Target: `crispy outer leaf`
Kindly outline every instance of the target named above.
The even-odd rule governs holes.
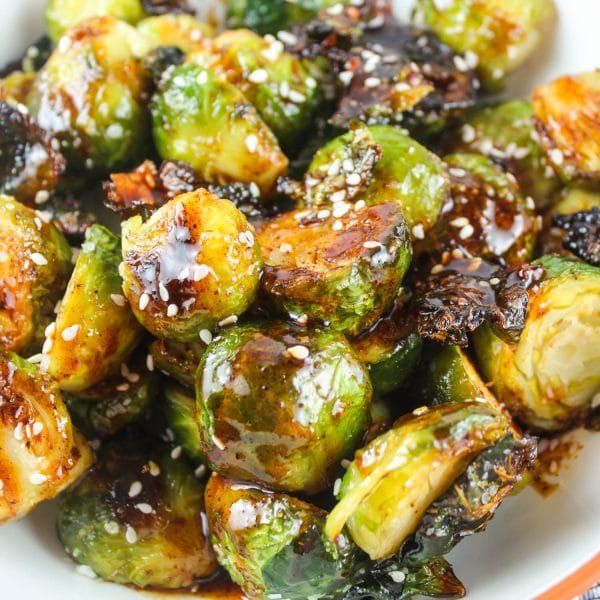
[[[553,224],[565,230],[566,232],[566,237],[563,241],[564,248],[589,263],[596,266],[600,265],[600,207],[593,207],[592,209],[578,212],[566,215],[556,215],[553,220]]]

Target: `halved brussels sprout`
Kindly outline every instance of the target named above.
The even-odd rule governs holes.
[[[283,43],[277,40],[263,38],[247,29],[225,31],[216,38],[209,54],[200,53],[196,58],[199,63],[212,69],[223,76],[242,91],[245,96],[254,106],[263,120],[267,124],[284,147],[290,148],[309,127],[319,100],[319,91],[317,81],[312,78],[300,59],[289,53],[284,51]]]
[[[144,40],[133,27],[112,17],[100,17],[88,21],[70,30],[61,40],[43,68],[37,75],[28,103],[32,115],[41,127],[59,139],[70,168],[101,172],[136,161],[146,153],[150,129],[147,102],[151,80],[138,57],[144,52]]]
[[[600,179],[600,72],[593,71],[572,76],[568,75],[559,78],[548,84],[535,88],[532,97],[532,102],[535,122],[543,148],[549,161],[565,180],[569,181],[579,178],[583,178],[596,180]]]
[[[122,292],[122,282],[118,271],[120,262],[120,239],[102,225],[93,225],[86,233],[86,237],[58,312],[55,325],[46,331],[48,347],[44,348],[44,361],[50,374],[63,390],[74,392],[82,391],[96,384],[112,373],[128,358],[140,339],[142,331]]]
[[[202,447],[212,469],[226,476],[265,484],[274,489],[292,492],[314,493],[324,489],[331,483],[342,459],[357,448],[369,424],[371,386],[368,375],[343,336],[330,330],[304,329],[275,322],[231,327],[210,344],[202,359],[198,370],[196,392]]]
[[[450,185],[449,177],[441,160],[421,145],[400,130],[390,126],[381,125],[368,127],[376,143],[381,147],[382,157],[374,166],[371,181],[367,188],[355,197],[354,201],[362,200],[369,205],[391,202],[398,203],[401,207],[413,237],[421,240],[425,233],[436,221],[441,208],[448,196]],[[309,167],[309,171],[319,171],[328,172],[347,168],[342,165],[345,147],[351,143],[353,134],[350,132],[332,140],[316,153]],[[348,165],[350,173],[353,169]]]
[[[382,318],[370,329],[359,336],[349,340],[358,357],[366,366],[369,372],[374,391],[379,394],[385,394],[397,389],[404,383],[419,361],[421,354],[422,342],[405,309],[404,302],[397,300],[391,312]]]
[[[201,358],[206,348],[205,344],[201,341],[185,343],[175,342],[171,340],[155,340],[150,345],[149,349],[152,359],[155,368],[161,371],[174,379],[184,386],[190,388],[194,388],[196,371]]]
[[[110,436],[115,434],[126,426],[136,421],[147,411],[158,395],[160,387],[158,374],[149,371],[140,359],[128,364],[122,363],[121,372],[102,381],[94,386],[76,394],[64,393],[64,399],[74,422],[85,435],[89,438]]]
[[[213,36],[213,30],[211,26],[198,20],[189,14],[180,14],[168,13],[161,15],[147,18],[138,23],[137,29],[145,38],[151,49],[162,47],[178,47],[186,54],[202,48],[207,38]]]
[[[505,76],[526,61],[536,50],[554,19],[556,12],[553,0],[445,0],[441,3],[437,0],[418,0],[415,9],[415,19],[430,28],[445,42],[459,52],[472,56],[472,63],[478,67],[483,80],[490,88],[498,87]]]
[[[600,334],[600,269],[575,259],[551,255],[537,261],[545,270],[542,282],[531,290],[525,326],[517,343],[508,343],[496,336],[488,326],[484,326],[475,333],[475,352],[484,377],[492,383],[492,388],[498,399],[517,418],[530,427],[550,431],[564,429],[581,419],[589,412],[593,397],[600,391],[600,346],[596,342]]]
[[[67,241],[52,224],[48,223],[35,211],[22,205],[10,196],[0,195],[0,280],[1,284],[0,331],[0,345],[3,349],[16,351],[24,355],[39,351],[44,339],[44,330],[54,318],[54,305],[62,297],[71,269],[71,252]]]
[[[145,16],[142,0],[49,0],[46,9],[46,26],[51,39],[56,43],[71,28],[93,17],[111,16],[131,24],[135,24]]]
[[[337,209],[305,210],[288,212],[267,222],[257,234],[265,261],[262,288],[268,299],[277,310],[295,320],[315,319],[328,324],[333,329],[355,336],[373,324],[392,304],[411,259],[411,249],[408,232],[401,208],[397,204],[389,203],[354,210],[347,204],[337,213]]]
[[[515,176],[524,195],[533,197],[537,208],[545,208],[554,201],[554,192],[558,189],[560,182],[554,170],[550,165],[541,147],[536,141],[537,137],[532,118],[533,110],[529,102],[518,100],[508,100],[495,105],[482,108],[472,113],[458,132],[450,136],[449,149],[454,152],[476,152],[486,155]]]
[[[249,598],[287,598],[291,600],[304,600],[308,598],[331,598],[349,586],[355,551],[349,539],[342,534],[336,542],[329,540],[323,532],[326,513],[317,507],[282,493],[276,493],[226,479],[213,473],[206,487],[206,508],[213,546],[219,562]]]
[[[195,462],[199,463],[205,461],[201,446],[201,439],[198,421],[196,413],[196,400],[194,394],[176,383],[170,382],[164,386],[164,410],[167,423],[173,432],[177,443],[181,446],[186,455]]]
[[[186,64],[168,70],[163,77],[159,90],[155,95],[152,102],[153,130],[156,147],[162,159],[187,161],[204,180],[219,183],[236,181],[248,183],[254,182],[266,193],[272,188],[277,177],[285,173],[288,163],[273,134],[241,91],[209,69],[193,64]]]
[[[388,431],[357,452],[342,481],[338,495],[339,501],[328,517],[325,530],[330,539],[336,539],[346,525],[355,543],[373,559],[387,558],[397,552],[405,540],[416,531],[422,518],[432,502],[441,496],[474,457],[497,442],[507,433],[507,421],[483,404],[466,403],[458,405],[441,406],[416,416],[411,415],[401,419]]]
[[[236,320],[252,303],[258,288],[262,264],[260,249],[245,216],[230,201],[218,198],[203,188],[194,192],[177,196],[152,214],[145,223],[140,216],[132,217],[123,224],[123,289],[139,321],[156,336],[183,342],[196,341],[202,329],[212,330],[221,321],[232,318]]]
[[[204,512],[203,484],[195,478],[192,468],[184,460],[172,458],[170,449],[153,440],[146,442],[123,440],[102,446],[98,463],[77,487],[62,497],[59,507],[57,524],[59,536],[68,554],[102,578],[112,582],[165,589],[183,588],[191,585],[198,579],[211,576],[218,568],[208,537]]]
[[[453,154],[445,157],[452,180],[451,200],[443,206],[439,220],[428,234],[423,246],[430,249],[437,263],[444,252],[458,252],[465,256],[475,256],[501,264],[518,265],[529,260],[533,251],[538,227],[534,208],[520,193],[518,185],[512,176],[504,172],[488,158],[480,154]]]
[[[37,366],[12,353],[1,353],[0,361],[0,523],[23,517],[41,501],[52,498],[76,480],[93,463],[92,450],[72,426],[69,415],[57,386],[48,376],[40,372]]]

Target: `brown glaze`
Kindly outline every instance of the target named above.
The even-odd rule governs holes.
[[[532,484],[533,488],[542,496],[546,498],[556,491],[560,486],[559,475],[578,454],[582,450],[582,445],[574,439],[570,439],[563,436],[544,439],[540,443],[538,449],[538,460],[534,468],[531,472]]]

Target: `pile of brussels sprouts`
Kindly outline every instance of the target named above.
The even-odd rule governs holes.
[[[530,100],[492,101],[507,76],[533,53],[555,18],[552,1],[417,0],[412,24],[395,23],[387,0],[228,0],[226,27],[200,21],[185,0],[50,0],[46,10],[48,37],[30,48],[22,62],[4,70],[0,85],[0,523],[23,517],[42,501],[59,495],[58,536],[81,573],[142,588],[207,590],[218,581],[236,584],[247,598],[351,600],[464,595],[465,589],[444,557],[462,538],[484,529],[502,500],[526,484],[535,465],[538,438],[597,421],[600,360],[600,72],[566,75],[535,89]]]

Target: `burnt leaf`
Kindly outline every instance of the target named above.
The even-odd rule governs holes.
[[[600,265],[600,207],[593,207],[592,209],[571,214],[565,215],[554,215],[553,224],[566,232],[566,236],[563,241],[564,248],[589,263],[596,266]]]
[[[145,67],[150,73],[154,82],[158,86],[164,72],[168,67],[179,65],[184,62],[185,54],[178,46],[161,46],[152,50],[144,57],[143,62]]]
[[[485,322],[489,322],[499,336],[510,341],[515,340],[524,326],[528,303],[528,290],[544,274],[541,267],[527,264],[516,267],[503,267],[486,262],[479,258],[453,260],[423,281],[417,282],[415,296],[412,308],[416,316],[418,331],[421,337],[444,343],[468,346],[468,334],[476,329]]]
[[[85,203],[79,199],[69,194],[53,196],[48,203],[43,206],[44,212],[50,215],[54,224],[72,244],[80,244],[84,239],[86,230],[98,221],[95,214],[85,208]]]
[[[184,13],[193,14],[193,10],[187,0],[142,0],[142,5],[145,12],[149,15],[161,15],[169,13]]]
[[[54,147],[51,136],[34,122],[29,116],[10,104],[0,100],[0,193],[12,195],[25,204],[34,204],[37,192],[48,192],[55,188],[66,168],[64,159],[58,150]]]

